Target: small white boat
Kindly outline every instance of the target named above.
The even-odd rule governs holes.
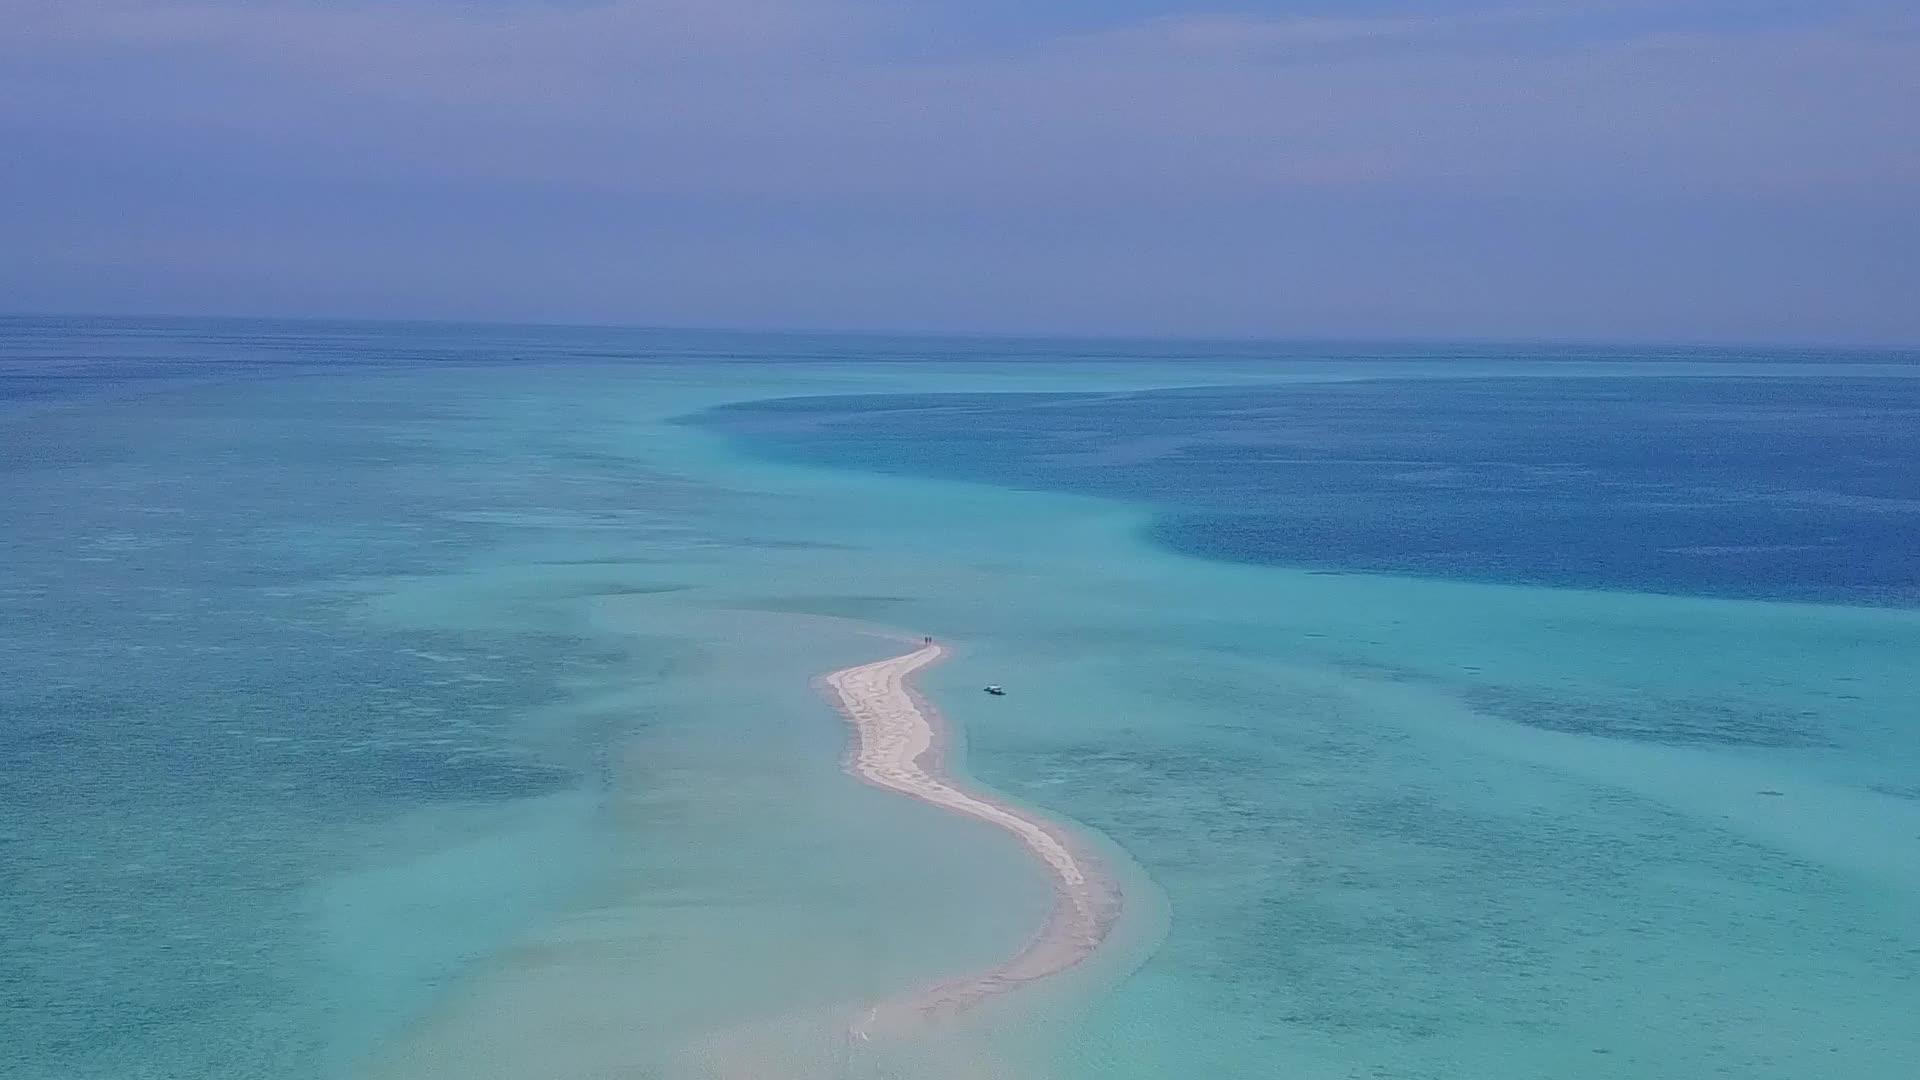
[[[992,684],[984,687],[984,692],[995,696],[1004,696],[1005,692],[1004,688],[997,684]]]

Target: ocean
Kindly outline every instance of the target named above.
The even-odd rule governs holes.
[[[1920,1050],[1920,501],[1920,356],[1797,350],[1048,341],[433,325],[0,318],[0,1075],[25,1079],[169,1077],[1151,1078],[1906,1078]],[[926,634],[956,648],[924,688],[954,725],[968,782],[1085,831],[1126,890],[1120,928],[1091,962],[927,1036],[868,1046],[846,1036],[857,1005],[1010,956],[1047,917],[1048,879],[1005,834],[856,783],[842,770],[847,733],[814,680]]]

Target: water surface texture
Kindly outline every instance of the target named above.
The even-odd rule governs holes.
[[[1920,748],[1914,524],[1920,365],[1904,355],[1651,349],[1344,347],[799,337],[545,328],[11,319],[0,326],[0,1073],[9,1077],[692,1077],[1076,1080],[1203,1076],[1458,1078],[1906,1078],[1920,1055]],[[926,1036],[867,1044],[848,1039],[849,1010],[1013,956],[1047,918],[1050,882],[1008,835],[857,783],[842,770],[846,727],[810,683],[822,673],[892,655],[924,633],[956,646],[924,688],[958,728],[967,782],[1075,828],[1116,869],[1128,907],[1093,960]]]

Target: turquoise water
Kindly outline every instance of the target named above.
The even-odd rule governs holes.
[[[1904,1077],[1920,1054],[1920,735],[1911,674],[1920,638],[1901,533],[1910,358],[1654,351],[1335,349],[734,336],[548,329],[11,320],[0,324],[0,923],[0,1073],[10,1076],[1498,1077]],[[843,1038],[849,1006],[1007,955],[1044,916],[1047,883],[1003,836],[855,784],[839,770],[844,731],[809,679],[896,648],[882,633],[934,633],[960,647],[929,691],[963,730],[974,780],[1096,831],[1134,898],[1112,949],[1087,968],[941,1037],[863,1048]],[[1729,453],[1617,478],[1608,446],[1673,426],[1601,427],[1574,459],[1537,408],[1494,409],[1448,428],[1507,455],[1433,444],[1432,412],[1371,406],[1353,379],[1422,407],[1508,387],[1536,402],[1554,386],[1617,424],[1622,400],[1673,409],[1672,381],[1713,414],[1744,400],[1798,460]],[[1262,534],[1328,474],[1289,464],[1284,499],[1220,448],[1271,461],[1274,441],[1187,436],[1213,480],[1139,488],[1179,430],[1217,436],[1237,398],[1260,405],[1242,426],[1267,431],[1304,399],[1324,424],[1289,457],[1354,460],[1304,558]],[[1645,548],[1732,549],[1689,586],[1674,559],[1579,557],[1555,513],[1581,485],[1648,520]],[[1332,542],[1399,507],[1498,500],[1517,564],[1489,571],[1453,519],[1360,552]],[[887,422],[788,430],[777,443],[713,425],[708,409],[764,400],[855,396]],[[1213,551],[1181,527],[1252,509],[1251,550]],[[1075,394],[1071,423],[1047,424],[1010,394]],[[964,393],[975,439],[915,414]],[[1236,490],[1245,508],[1171,497]],[[1072,430],[1074,453],[1026,437]]]

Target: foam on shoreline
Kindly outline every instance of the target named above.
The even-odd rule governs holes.
[[[1017,954],[985,971],[959,976],[875,1005],[853,1025],[852,1035],[866,1040],[878,1028],[951,1016],[1023,985],[1069,969],[1091,955],[1106,938],[1119,911],[1121,898],[1116,884],[1068,830],[1016,808],[958,786],[945,772],[946,729],[940,714],[911,687],[909,676],[949,655],[943,646],[932,643],[907,654],[833,672],[822,680],[831,698],[856,731],[847,769],[863,781],[1009,831],[1048,870],[1055,887],[1050,920]]]

